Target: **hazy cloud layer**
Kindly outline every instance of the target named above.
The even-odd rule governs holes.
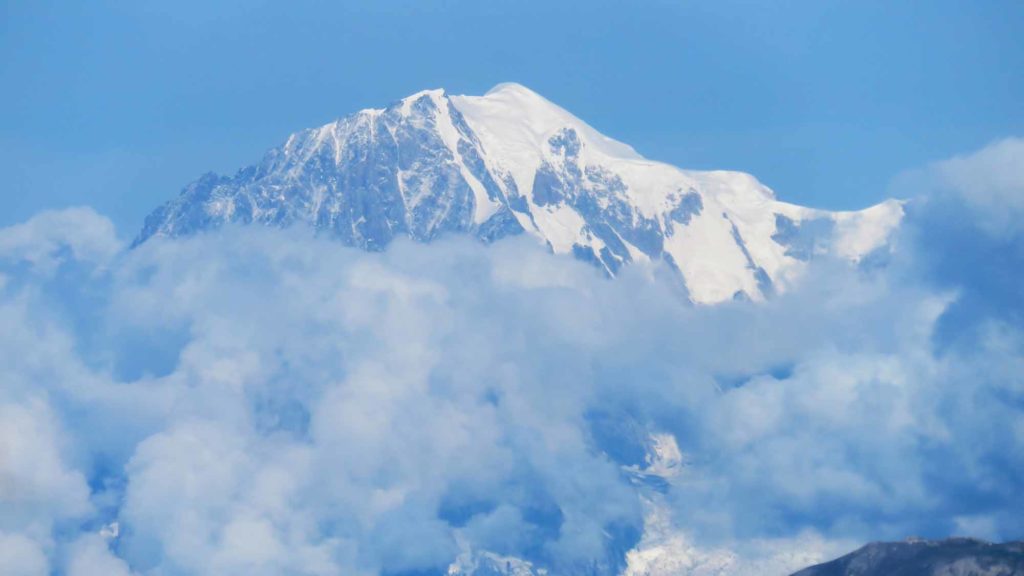
[[[733,571],[758,573],[806,562],[806,549],[835,553],[828,543],[964,533],[993,538],[1024,537],[1024,344],[1021,278],[1024,145],[1009,139],[972,155],[937,164],[911,177],[921,194],[908,204],[908,221],[887,264],[854,269],[834,261],[815,262],[798,289],[764,304],[686,305],[666,271],[636,267],[610,282],[585,264],[547,254],[527,237],[486,246],[457,237],[426,246],[401,241],[375,255],[347,249],[299,230],[236,229],[124,251],[108,221],[86,208],[46,213],[0,233],[0,563],[15,574],[316,574],[441,573],[458,557],[483,551],[525,558],[558,574],[591,566],[611,574],[624,568],[626,552],[635,545],[733,553]],[[682,455],[682,469],[666,479],[642,473],[654,451],[651,433],[673,438]],[[654,533],[651,507],[660,510],[660,535]]]

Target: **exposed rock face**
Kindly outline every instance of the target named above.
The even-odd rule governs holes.
[[[612,277],[631,262],[663,261],[680,275],[692,301],[706,305],[741,297],[756,300],[786,289],[811,257],[824,253],[855,262],[887,245],[888,235],[900,223],[902,204],[893,200],[859,212],[825,212],[778,201],[771,190],[746,173],[689,171],[645,159],[628,146],[602,135],[578,118],[520,85],[504,83],[483,96],[450,96],[442,90],[422,91],[381,109],[364,110],[318,128],[297,132],[255,164],[229,177],[207,174],[187,186],[180,195],[150,214],[134,244],[141,244],[154,236],[185,236],[227,224],[306,225],[347,245],[378,251],[398,236],[426,242],[446,234],[469,234],[487,242],[524,232],[536,237],[553,251],[589,261]]]
[[[901,542],[869,544],[844,557],[799,571],[792,576],[1024,576],[1024,541],[995,544],[968,538],[952,538],[938,541],[914,539]]]

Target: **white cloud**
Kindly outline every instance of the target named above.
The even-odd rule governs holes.
[[[72,544],[69,549],[69,557],[66,572],[68,576],[132,576],[132,572],[128,568],[125,562],[111,553],[103,539],[98,535],[90,534],[81,537]]]
[[[24,261],[43,274],[50,273],[59,265],[61,257],[101,266],[116,254],[123,246],[116,238],[113,223],[90,208],[82,207],[56,211],[43,212],[24,223],[0,229],[0,253],[7,259]],[[70,253],[62,257],[60,250],[66,250]]]
[[[689,308],[655,269],[634,269],[609,282],[584,264],[548,254],[529,240],[512,239],[487,247],[459,238],[424,246],[402,241],[376,255],[346,249],[298,230],[235,229],[118,252],[114,230],[93,213],[74,211],[47,215],[1,233],[0,356],[5,366],[0,392],[0,557],[31,570],[74,574],[371,574],[445,568],[451,562],[523,556],[558,573],[585,566],[612,572],[648,525],[634,559],[674,565],[657,547],[679,549],[709,567],[720,561],[753,573],[777,573],[863,540],[977,528],[996,538],[1021,534],[1024,523],[1007,512],[1020,490],[1015,472],[1024,464],[1020,376],[1024,347],[1019,322],[984,318],[980,337],[950,349],[936,346],[936,329],[973,288],[935,283],[915,265],[929,250],[927,242],[905,242],[890,268],[857,270],[830,261],[811,266],[800,287],[767,303]],[[677,446],[672,474],[640,473],[657,441]],[[654,534],[645,502],[658,500],[669,520]],[[103,529],[117,521],[119,535]]]
[[[44,551],[39,543],[21,533],[6,533],[0,532],[0,564],[3,568],[5,573],[11,576],[46,576],[50,574],[49,563]]]
[[[978,151],[934,163],[926,168],[908,172],[895,181],[900,189],[908,189],[940,200],[950,198],[959,199],[973,213],[969,218],[991,234],[1002,236],[1020,232],[1020,223],[1024,213],[1024,138],[1010,137],[992,143]]]
[[[1024,213],[1024,138],[1008,138],[996,142],[972,154],[956,157],[939,163],[932,167],[938,177],[952,189],[960,193],[968,203],[985,217],[993,220],[992,225],[1002,229],[1009,227],[1019,227],[1021,217]]]
[[[22,530],[33,532],[45,530],[56,521],[81,517],[90,512],[89,490],[81,473],[69,468],[61,452],[63,440],[60,429],[49,407],[41,400],[35,399],[22,404],[0,404],[0,504],[4,512],[0,517],[0,530]]]

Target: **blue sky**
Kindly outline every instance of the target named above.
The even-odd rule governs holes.
[[[573,3],[481,2],[265,3],[231,0],[215,3],[3,3],[0,9],[0,318],[0,562],[5,575],[128,576],[214,574],[449,574],[451,565],[492,553],[531,560],[554,575],[635,566],[625,551],[655,552],[668,541],[667,557],[728,564],[734,576],[780,575],[877,540],[964,535],[1004,541],[1024,537],[1024,295],[1024,115],[1022,111],[1024,5],[1017,2],[826,3]],[[615,281],[522,235],[487,244],[454,235],[428,245],[397,238],[386,251],[358,251],[301,228],[230,227],[127,247],[146,213],[206,170],[230,174],[294,131],[431,87],[477,94],[507,79],[523,83],[648,156],[687,167],[747,169],[789,200],[829,208],[860,207],[892,194],[907,198],[902,222],[883,249],[855,265],[818,256],[771,299],[690,306],[663,262],[624,268]]]
[[[206,170],[229,173],[253,161],[292,132],[430,87],[443,87],[454,93],[481,93],[500,81],[520,81],[649,157],[692,168],[726,168],[750,171],[789,201],[831,208],[856,208],[884,198],[891,178],[904,170],[1024,131],[1024,47],[1024,5],[1013,1],[900,3],[876,2],[412,2],[226,2],[3,2],[0,10],[0,168],[6,176],[0,200],[0,225],[24,220],[41,209],[88,204],[112,218],[123,234],[132,234],[147,212]]]

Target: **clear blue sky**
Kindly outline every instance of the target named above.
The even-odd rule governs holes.
[[[776,190],[782,199],[829,208],[857,208],[885,197],[889,180],[902,170],[978,147],[1000,137],[1024,132],[1024,2],[1009,0],[890,2],[754,2],[456,1],[268,2],[232,0],[216,2],[20,2],[2,0],[0,12],[0,225],[19,221],[44,208],[89,204],[113,218],[124,235],[132,235],[146,213],[205,171],[232,173],[298,129],[323,123],[365,107],[382,105],[423,88],[444,87],[452,93],[481,93],[500,81],[520,81],[649,157],[691,168],[725,168],[749,171]]]

